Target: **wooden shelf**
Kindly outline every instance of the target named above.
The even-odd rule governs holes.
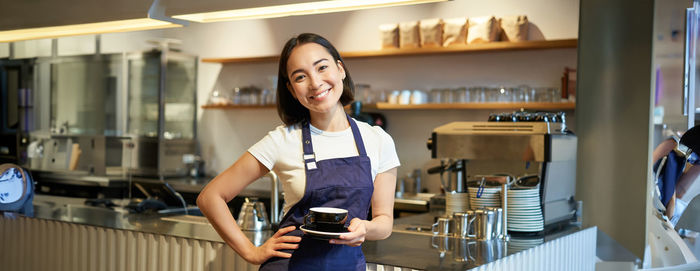
[[[341,52],[342,57],[346,59],[361,58],[383,57],[402,56],[427,55],[441,54],[504,51],[531,50],[553,49],[566,48],[577,48],[577,39],[563,39],[561,40],[529,41],[517,42],[496,42],[476,44],[471,44],[460,46],[429,48],[403,49],[387,49],[371,51]],[[232,63],[273,62],[279,59],[278,55],[272,56],[247,57],[233,58],[203,58],[201,62],[214,63]]]
[[[411,104],[407,105],[384,103],[369,104],[363,105],[363,109],[384,110],[443,110],[447,109],[468,110],[483,110],[498,109],[517,110],[523,108],[533,110],[571,110],[575,109],[575,103],[569,102],[560,102],[556,103],[550,102],[546,103],[543,102],[539,103],[464,103],[442,104]],[[275,109],[277,105],[203,105],[202,109]]]
[[[202,105],[201,107],[204,109],[271,109],[276,108],[276,105]]]
[[[400,104],[380,103],[363,105],[363,109],[392,110],[444,110],[446,109],[475,110],[504,109],[513,110],[517,110],[522,108],[532,110],[571,110],[575,109],[575,103],[571,102],[550,102],[528,103],[492,103],[462,103],[440,104],[410,104],[406,105]]]

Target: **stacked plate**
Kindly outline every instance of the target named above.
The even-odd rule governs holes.
[[[489,207],[501,207],[501,187],[481,187],[481,191],[479,187],[468,187],[470,204],[470,209],[473,210]]]
[[[544,243],[544,238],[520,238],[512,237],[508,243],[507,247],[508,249],[508,254],[513,254],[530,249]]]
[[[543,230],[543,216],[540,204],[539,185],[531,188],[511,189],[508,192],[507,205],[507,225],[509,231],[524,232],[535,232]]]
[[[446,203],[445,208],[446,206],[446,215],[451,216],[457,212],[466,212],[469,208],[469,193],[446,193],[445,198]]]

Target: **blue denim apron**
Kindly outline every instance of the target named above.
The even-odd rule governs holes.
[[[328,240],[317,240],[305,235],[298,229],[303,223],[304,216],[308,213],[311,207],[332,207],[348,209],[347,227],[353,218],[367,219],[373,191],[373,184],[370,160],[366,153],[363,141],[356,123],[347,115],[359,156],[316,161],[312,146],[310,130],[308,122],[302,123],[302,142],[303,146],[306,178],[304,197],[290,209],[281,221],[280,228],[294,225],[297,229],[287,234],[302,237],[297,250],[283,250],[293,255],[290,259],[275,257],[270,259],[261,265],[260,270],[332,270],[336,271],[347,270],[366,270],[366,263],[361,247],[329,244]]]

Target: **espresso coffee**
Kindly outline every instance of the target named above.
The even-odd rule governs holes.
[[[310,208],[309,212],[304,218],[304,224],[306,228],[319,231],[330,232],[340,232],[344,230],[344,226],[347,219],[348,211],[344,209],[328,207],[313,207],[315,208]]]

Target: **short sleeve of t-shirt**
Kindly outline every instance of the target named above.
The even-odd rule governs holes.
[[[257,160],[271,171],[278,159],[280,150],[279,145],[280,142],[283,142],[284,134],[283,129],[287,128],[280,126],[275,129],[267,133],[268,134],[255,144],[249,148],[248,152],[252,154]]]
[[[394,142],[390,135],[378,126],[374,126],[371,128],[378,133],[380,140],[380,144],[379,161],[377,169],[377,173],[382,173],[393,168],[400,166],[400,162],[396,151]]]

